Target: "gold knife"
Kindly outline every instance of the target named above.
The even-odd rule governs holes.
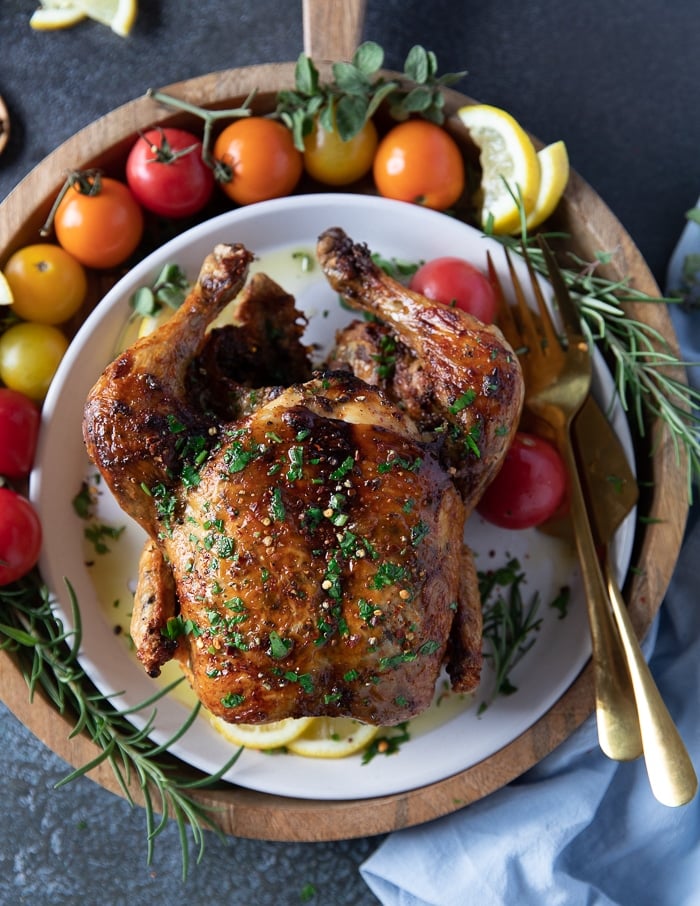
[[[610,544],[619,526],[638,501],[638,488],[620,439],[594,399],[590,395],[573,422],[572,438],[579,463],[579,471],[593,531],[601,550],[603,571],[615,620],[625,654],[634,692],[644,757],[652,791],[657,800],[668,806],[684,805],[694,798],[698,785],[697,777],[685,746],[663,701],[641,650],[615,576],[615,566],[610,555]]]

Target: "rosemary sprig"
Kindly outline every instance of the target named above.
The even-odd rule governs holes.
[[[561,274],[581,314],[583,330],[590,344],[598,343],[612,368],[617,391],[624,410],[632,416],[640,437],[646,437],[648,424],[657,418],[667,428],[679,461],[682,453],[686,453],[689,493],[694,481],[700,480],[700,393],[677,375],[684,369],[698,367],[700,363],[681,361],[669,340],[654,327],[631,316],[624,306],[629,303],[680,304],[681,297],[652,296],[632,287],[628,278],[610,280],[599,273],[597,269],[613,260],[614,252],[598,251],[593,262],[586,262],[569,250],[568,264],[560,267]],[[521,206],[522,237],[492,236],[520,254],[525,254],[534,268],[546,278],[549,272],[535,237],[526,234],[524,213]],[[546,242],[571,238],[565,233],[542,233]]]
[[[161,689],[149,699],[129,709],[119,710],[95,688],[78,663],[81,635],[80,611],[73,590],[69,585],[74,630],[67,632],[54,613],[47,588],[33,575],[0,590],[0,650],[12,651],[17,655],[32,698],[40,688],[60,714],[74,714],[76,721],[70,738],[85,732],[100,750],[92,761],[76,769],[58,783],[57,788],[86,774],[106,760],[110,765],[125,797],[131,805],[135,804],[130,788],[131,778],[136,777],[143,797],[146,821],[147,861],[151,864],[155,839],[172,818],[177,824],[181,843],[183,880],[188,874],[190,848],[187,831],[189,826],[199,862],[205,849],[205,828],[221,833],[208,808],[191,796],[192,791],[216,784],[238,759],[241,748],[214,774],[196,780],[180,777],[170,761],[161,757],[191,727],[201,707],[197,704],[183,725],[166,741],[157,746],[148,737],[155,723],[157,702],[171,691],[180,680]],[[130,715],[151,708],[150,716],[140,730],[129,721]]]

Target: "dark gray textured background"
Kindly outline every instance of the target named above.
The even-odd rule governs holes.
[[[364,34],[385,46],[387,68],[401,69],[407,50],[417,42],[437,52],[441,71],[468,69],[469,73],[458,88],[477,99],[507,108],[544,142],[564,138],[574,167],[603,197],[641,249],[659,282],[663,282],[668,257],[700,190],[700,9],[695,0],[589,0],[585,3],[508,0],[489,2],[369,0]],[[153,866],[146,866],[144,814],[86,779],[54,792],[53,785],[68,769],[0,705],[0,767],[4,819],[0,825],[0,904],[65,904],[250,904],[283,906],[300,903],[300,891],[309,883],[317,889],[313,903],[360,906],[376,902],[359,877],[358,866],[379,842],[372,839],[320,844],[287,844],[208,837],[205,857],[184,885],[180,880],[180,854],[176,828],[171,826],[157,841]],[[6,196],[35,164],[78,129],[145,90],[212,71],[256,63],[294,60],[302,48],[301,3],[270,0],[141,0],[139,19],[128,41],[89,23],[61,33],[34,33],[27,24],[37,0],[0,0],[0,91],[11,110],[11,144],[0,159],[0,199]]]

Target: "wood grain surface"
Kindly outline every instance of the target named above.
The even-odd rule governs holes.
[[[428,787],[372,800],[308,801],[263,794],[228,785],[197,793],[199,799],[216,807],[217,820],[227,834],[269,840],[331,840],[376,834],[421,823],[451,812],[502,787],[547,755],[592,713],[594,700],[590,668],[586,668],[563,696],[535,725],[500,751],[474,767]],[[95,166],[119,174],[126,152],[140,128],[172,122],[192,124],[186,115],[175,114],[144,97],[122,106],[75,135],[46,158],[0,205],[0,267],[13,250],[35,240],[67,170]],[[649,435],[638,448],[638,469],[650,482],[641,505],[647,520],[639,526],[631,576],[625,592],[637,634],[643,635],[661,603],[679,553],[687,510],[686,473],[668,436],[648,425]],[[602,200],[574,172],[554,224],[570,234],[577,254],[590,261],[597,250],[614,249],[618,251],[607,272],[610,277],[629,277],[633,285],[651,294],[658,292],[653,279],[634,244]],[[39,695],[30,704],[25,683],[15,659],[4,651],[0,655],[0,694],[7,705],[30,730],[71,765],[83,765],[99,753],[86,736],[69,737],[73,725],[70,715],[61,716]],[[196,103],[222,108],[237,105],[256,88],[256,109],[268,110],[277,89],[293,86],[294,64],[284,63],[224,71],[168,86],[164,91]],[[671,324],[664,305],[631,305],[633,317],[648,322],[674,343]],[[342,59],[349,47],[316,25],[308,47],[317,55]],[[117,793],[121,791],[110,768],[103,765],[91,774],[100,784]],[[94,304],[119,273],[94,278],[90,298]],[[471,99],[447,89],[445,106],[450,115]],[[326,4],[306,2],[304,15],[322,17]],[[467,141],[454,116],[449,124],[459,142]],[[131,791],[136,802],[143,801],[137,785]],[[328,67],[320,63],[321,77],[328,77]]]

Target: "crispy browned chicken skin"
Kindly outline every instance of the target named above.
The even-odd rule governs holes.
[[[374,262],[366,245],[353,242],[340,228],[328,229],[319,239],[317,257],[329,282],[349,305],[372,315],[378,320],[354,323],[339,334],[329,367],[348,369],[366,382],[378,386],[414,420],[418,427],[440,443],[440,456],[462,494],[468,510],[473,507],[497,471],[516,431],[523,400],[523,381],[518,361],[496,325],[486,325],[463,310],[430,301],[391,278]]]
[[[427,442],[412,418],[379,389],[344,371],[306,376],[309,367],[299,328],[300,318],[286,294],[271,282],[257,281],[237,305],[237,326],[212,333],[206,327],[243,286],[251,255],[241,246],[218,246],[206,260],[192,294],[168,324],[135,344],[107,368],[90,393],[85,409],[84,434],[88,452],[122,506],[151,536],[142,557],[131,628],[140,658],[153,676],[170,657],[178,658],[203,704],[228,721],[263,722],[308,715],[347,715],[373,724],[395,724],[428,707],[441,666],[446,662],[454,687],[467,692],[478,683],[481,660],[480,611],[473,567],[462,542],[465,506],[451,476],[438,459],[441,443]],[[287,386],[273,386],[270,365],[248,358],[248,369],[258,366],[252,381],[240,372],[245,350],[258,343],[268,364],[286,358]],[[260,327],[263,313],[278,329]]]

